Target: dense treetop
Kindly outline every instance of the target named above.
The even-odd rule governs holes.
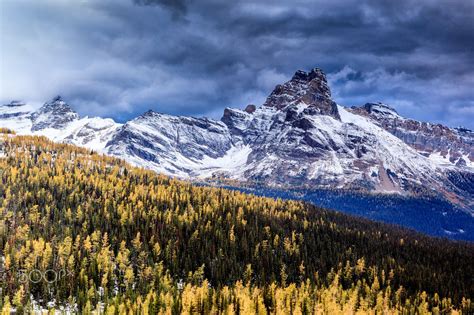
[[[389,311],[393,312],[446,313],[457,310],[466,313],[474,311],[471,299],[474,292],[474,245],[426,237],[410,231],[322,209],[300,202],[259,197],[218,188],[200,187],[130,166],[123,161],[65,144],[55,144],[42,137],[18,136],[4,132],[0,140],[0,236],[1,306],[6,311],[12,306],[21,312],[54,301],[57,308],[67,306],[84,314],[101,309],[111,314],[134,313],[173,313],[188,312],[211,313],[333,313]]]

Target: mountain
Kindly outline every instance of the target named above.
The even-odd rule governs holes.
[[[449,199],[456,202],[457,196],[464,196],[465,199],[472,207],[474,195],[474,132],[465,128],[449,128],[440,124],[427,123],[401,117],[395,110],[386,104],[378,103],[368,103],[363,106],[350,108],[350,111],[368,118],[374,123],[400,139],[414,149],[421,155],[426,157],[434,163],[440,165],[445,175],[443,179],[445,187],[449,187],[449,191],[455,191],[455,196],[449,196]]]
[[[104,150],[107,143],[112,136],[121,125],[113,121],[112,119],[81,117],[58,95],[51,101],[44,104],[38,108],[18,101],[14,101],[8,104],[0,106],[0,126],[12,129],[19,134],[43,135],[55,141],[69,143],[100,151]]]
[[[42,106],[39,110],[33,112],[30,116],[31,122],[32,122],[31,131],[35,131],[42,130],[50,128],[58,129],[62,129],[66,128],[69,124],[79,119],[79,115],[75,112],[72,109],[69,105],[64,102],[60,96],[57,96],[51,103],[47,103]]]
[[[435,124],[408,119],[401,117],[396,110],[385,104],[381,103],[368,103],[363,106],[350,108],[352,112],[369,118],[376,124],[402,140],[423,155],[428,157],[433,160],[439,160],[448,165],[464,166],[468,165],[473,167],[474,157],[474,132],[465,128],[449,128],[440,124]]]
[[[107,154],[123,158],[135,165],[142,166],[161,173],[187,179],[250,187],[262,187],[274,189],[325,190],[340,190],[370,195],[377,194],[416,198],[425,197],[447,200],[454,207],[444,211],[448,216],[462,210],[472,218],[474,211],[474,133],[468,130],[421,122],[402,117],[390,106],[380,103],[368,103],[359,107],[344,107],[334,102],[325,74],[321,69],[315,68],[308,72],[298,70],[289,81],[275,87],[262,106],[248,105],[244,110],[226,108],[220,121],[211,119],[167,115],[150,111],[121,125],[110,119],[81,117],[59,97],[36,109],[17,101],[0,107],[0,126],[14,129],[20,134],[45,135],[54,140],[83,146]],[[464,228],[459,227],[446,233],[465,233]],[[444,229],[441,225],[435,228]]]
[[[227,127],[223,122],[202,118],[179,117],[156,113],[152,110],[128,122],[121,126],[106,145],[106,153],[123,158],[135,164],[148,167],[159,172],[183,178],[189,178],[195,175],[202,175],[203,168],[210,167],[234,148],[232,136]]]

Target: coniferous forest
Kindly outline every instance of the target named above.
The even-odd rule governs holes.
[[[180,313],[225,314],[472,314],[474,310],[474,244],[427,237],[401,228],[345,215],[300,202],[258,197],[235,191],[197,186],[130,166],[123,161],[66,144],[55,144],[43,137],[21,136],[2,130],[0,148],[0,307],[4,315],[13,310],[20,314],[40,309],[67,310],[82,314],[176,314]]]

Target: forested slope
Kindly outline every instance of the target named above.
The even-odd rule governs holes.
[[[197,312],[308,314],[317,312],[334,314],[355,312],[386,311],[412,313],[448,313],[455,310],[465,313],[473,312],[474,244],[425,237],[409,231],[329,211],[296,201],[275,200],[223,189],[199,187],[137,168],[130,167],[125,162],[65,144],[55,144],[42,137],[26,137],[3,133],[0,144],[0,235],[1,306],[5,311],[11,307],[21,312],[39,305],[61,307],[68,306],[83,314],[102,308],[109,314],[121,314],[125,312],[163,313]]]

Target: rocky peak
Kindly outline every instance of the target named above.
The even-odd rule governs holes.
[[[159,114],[151,109],[147,110],[146,112],[139,116],[140,117],[144,118],[145,117],[152,117],[157,115]]]
[[[46,102],[38,111],[47,112],[59,111],[64,110],[69,112],[74,112],[70,106],[63,100],[61,96],[57,95],[59,96],[54,97],[50,102]]]
[[[162,118],[164,119],[169,115],[167,115],[150,109],[145,112],[131,120],[129,122],[143,123],[148,124],[146,123],[154,122]],[[125,126],[129,123],[127,123],[123,126]]]
[[[388,105],[381,102],[377,102],[373,103],[367,103],[361,107],[368,113],[377,116],[383,116],[389,118],[400,118],[400,116],[396,110],[392,107]]]
[[[79,119],[79,115],[60,97],[62,96],[56,96],[53,100],[44,104],[44,105],[31,115],[32,125],[32,131],[35,131],[47,128],[51,128],[58,129],[64,128],[67,124],[71,122]]]
[[[325,73],[319,68],[313,68],[310,72],[306,72],[301,70],[296,71],[291,80],[292,81],[299,81],[304,84],[310,85],[315,90],[319,93],[328,98],[330,98],[331,94]]]
[[[323,115],[328,115],[340,120],[340,118],[336,104],[331,98],[331,92],[327,81],[326,76],[322,70],[318,68],[314,68],[309,73],[301,70],[296,71],[291,80],[281,85],[277,85],[265,102],[264,106],[274,107],[278,109],[282,109],[290,105],[302,103],[312,108],[312,113]]]

